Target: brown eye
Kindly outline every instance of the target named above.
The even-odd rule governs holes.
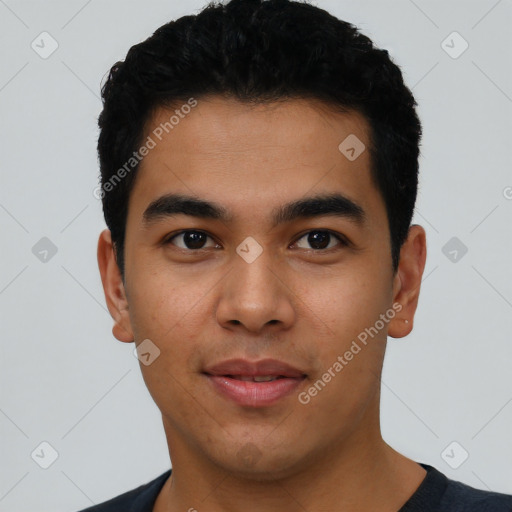
[[[187,231],[183,231],[175,235],[170,238],[165,242],[166,244],[171,243],[182,249],[194,250],[198,250],[206,248],[205,245],[206,241],[212,238],[205,233],[200,231],[195,231],[189,230]],[[174,240],[180,241],[182,243],[175,243]],[[215,242],[213,246],[216,246]]]
[[[334,238],[343,246],[348,244],[340,237],[329,231],[325,230],[314,230],[307,233],[300,238],[296,243],[298,245],[300,240],[306,239],[306,243],[310,245],[310,247],[301,247],[299,248],[319,250],[330,249],[336,246],[336,244],[330,245]]]

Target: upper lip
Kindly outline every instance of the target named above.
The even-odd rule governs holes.
[[[272,359],[266,359],[252,362],[244,359],[231,359],[216,364],[205,369],[205,373],[212,375],[261,376],[281,376],[293,378],[299,378],[305,376],[303,372],[295,368],[284,362]]]

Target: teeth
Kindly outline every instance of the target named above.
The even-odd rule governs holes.
[[[275,376],[255,376],[254,379],[254,381],[259,382],[263,382],[276,380],[279,377]]]
[[[263,382],[267,382],[275,380],[279,377],[275,376],[253,376],[255,377],[248,376],[236,375],[232,377],[237,380],[246,381]]]

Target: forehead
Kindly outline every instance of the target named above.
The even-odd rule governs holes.
[[[364,117],[357,112],[341,113],[333,111],[328,105],[316,100],[296,99],[276,103],[251,105],[232,99],[212,97],[197,100],[197,105],[192,108],[182,108],[184,104],[177,104],[172,108],[158,108],[146,125],[144,140],[152,139],[154,146],[142,160],[130,199],[130,212],[134,206],[139,217],[150,202],[163,194],[182,193],[222,203],[229,211],[248,216],[271,211],[280,203],[312,194],[338,192],[371,210],[371,202],[381,202],[372,206],[383,209],[381,197],[374,187],[370,172],[369,127]]]
[[[164,151],[168,145],[179,146],[180,153],[192,153],[195,157],[232,154],[236,151],[247,157],[256,150],[263,150],[270,158],[273,153],[292,153],[295,160],[301,159],[306,164],[308,160],[315,161],[316,156],[327,149],[330,155],[339,156],[339,144],[349,135],[355,136],[367,146],[369,141],[369,125],[363,115],[355,111],[345,112],[336,112],[332,107],[321,101],[312,99],[294,99],[262,104],[251,104],[233,99],[214,96],[198,99],[195,108],[184,108],[188,105],[176,103],[174,108],[157,107],[147,125],[146,135],[153,137],[158,144],[157,152]]]

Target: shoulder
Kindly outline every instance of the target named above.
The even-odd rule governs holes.
[[[441,510],[449,512],[512,512],[512,495],[477,489],[457,481],[448,479],[448,483],[441,502]]]
[[[79,511],[80,512],[117,512],[122,509],[125,512],[151,512],[152,509],[158,495],[165,482],[171,473],[170,469],[153,480],[134,489],[117,496],[107,501]]]
[[[416,491],[399,512],[512,512],[512,495],[477,489],[458,481],[450,479],[434,467],[424,463],[418,462],[427,472],[426,476]]]

